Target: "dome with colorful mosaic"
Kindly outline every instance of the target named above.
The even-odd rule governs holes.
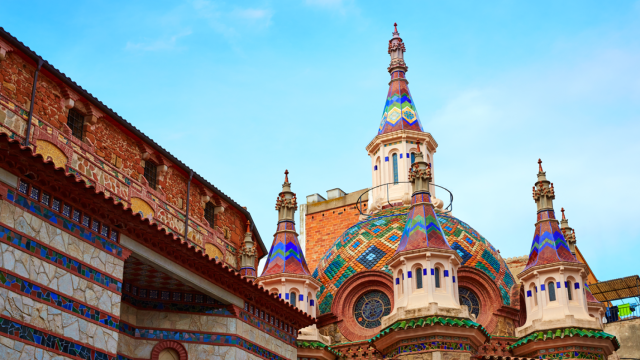
[[[356,273],[371,270],[379,270],[390,273],[386,263],[395,253],[404,229],[409,207],[403,206],[386,209],[376,213],[376,217],[360,222],[346,230],[324,254],[312,276],[321,282],[322,286],[317,294],[320,315],[330,312],[337,291],[346,280]],[[466,223],[446,213],[438,212],[438,219],[452,249],[458,252],[463,261],[463,268],[472,267],[485,273],[495,284],[500,293],[502,305],[511,305],[510,291],[515,281],[509,269],[497,250],[479,233]]]

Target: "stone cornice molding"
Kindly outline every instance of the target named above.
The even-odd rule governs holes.
[[[366,147],[367,152],[372,157],[380,147],[386,143],[397,141],[415,141],[420,140],[430,153],[435,153],[438,146],[437,143],[430,133],[411,130],[400,130],[380,135],[376,135],[370,143]]]
[[[403,258],[414,258],[419,257],[423,254],[426,255],[428,261],[433,255],[450,255],[449,261],[455,259],[458,263],[454,265],[458,266],[462,264],[462,259],[460,255],[455,250],[430,247],[425,248],[410,250],[403,251],[395,254],[387,261],[387,265],[394,266],[397,261]]]
[[[548,264],[541,265],[537,265],[525,270],[518,274],[518,278],[522,280],[532,274],[537,278],[540,276],[540,272],[544,272],[551,271],[556,269],[560,271],[564,271],[564,269],[574,269],[578,270],[583,271],[588,275],[589,274],[588,269],[586,265],[581,263],[567,262],[556,262]]]
[[[282,283],[286,283],[287,279],[300,280],[298,281],[308,282],[314,285],[319,289],[323,284],[318,280],[309,275],[296,274],[286,273],[280,273],[259,277],[255,282],[262,283],[271,283],[280,279]]]

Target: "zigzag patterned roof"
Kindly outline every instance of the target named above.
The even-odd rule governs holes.
[[[533,240],[528,262],[524,270],[537,265],[543,265],[558,262],[574,262],[578,263],[578,261],[571,252],[569,247],[559,227],[559,224],[555,217],[555,211],[552,209],[538,212],[537,217],[537,221]]]
[[[261,276],[265,276],[282,273],[305,275],[310,275],[310,272],[297,238],[294,221],[282,221],[278,223],[278,229],[268,256],[266,265]]]
[[[430,195],[427,193],[415,193],[412,197],[412,206],[409,212],[400,242],[395,253],[405,251],[426,248],[432,248],[451,249],[438,220],[438,218],[431,203]]]
[[[391,74],[391,81],[378,133],[379,135],[401,130],[406,130],[423,131],[419,117],[408,87],[408,83],[405,79],[405,71],[398,70]]]

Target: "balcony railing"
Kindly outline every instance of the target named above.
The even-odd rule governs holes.
[[[386,201],[389,207],[401,206],[396,204],[392,204],[390,201],[389,190],[389,186],[391,186],[403,183],[411,183],[407,181],[408,182],[393,182],[379,185],[368,189],[361,194],[356,202],[356,206],[360,214],[366,216],[371,216],[370,214],[364,213],[363,214],[362,197],[375,189],[384,187],[386,191]],[[439,185],[432,183],[429,184],[432,185],[448,192],[449,196],[449,203],[444,209],[452,212],[453,206],[453,194],[447,189]],[[373,201],[369,201],[370,205]]]

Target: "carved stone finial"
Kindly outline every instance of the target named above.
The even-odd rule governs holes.
[[[288,174],[289,174],[288,170],[285,170],[285,183],[286,183],[290,182],[288,180]]]
[[[565,212],[564,208],[561,208],[562,218],[562,220],[566,220],[565,213]]]
[[[394,23],[394,31],[397,32],[397,23]]]
[[[542,163],[541,159],[538,160],[539,168],[539,172],[543,172],[543,169],[541,165]]]
[[[250,233],[250,222],[251,221],[247,220],[247,228],[246,233]]]
[[[420,145],[420,141],[418,141],[420,140],[416,141],[417,147],[417,152],[421,152]]]

